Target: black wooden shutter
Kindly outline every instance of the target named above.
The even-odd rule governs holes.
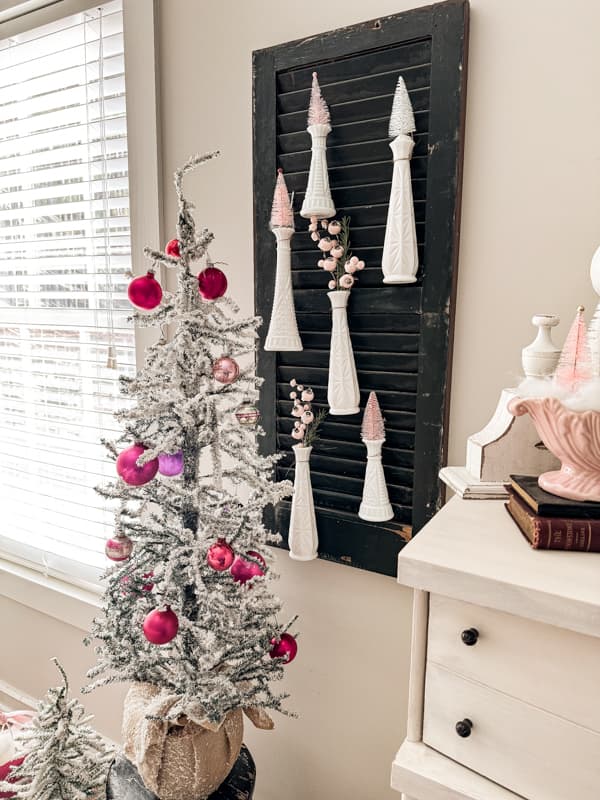
[[[268,228],[276,168],[282,166],[297,211],[302,204],[310,162],[310,135],[305,131],[312,73],[316,68],[323,95],[330,108],[333,129],[328,139],[329,178],[338,218],[350,215],[352,252],[366,262],[349,301],[349,322],[361,392],[361,413],[354,416],[327,416],[311,458],[311,471],[322,557],[392,575],[400,548],[436,511],[441,501],[437,474],[444,460],[450,370],[449,357],[457,257],[465,90],[468,5],[465,0],[452,0],[254,53],[255,306],[263,318],[257,370],[265,379],[261,400],[265,452],[283,452],[276,476],[293,479],[292,424],[289,379],[313,386],[316,410],[326,405],[331,315],[327,294],[327,274],[315,265],[320,255],[307,231],[307,221],[296,215],[296,232],[292,240],[293,287],[303,352],[266,353],[263,348],[272,306],[275,268],[275,238]],[[393,95],[399,74],[404,77],[414,109],[417,129],[411,166],[420,266],[417,284],[389,287],[382,283],[381,260],[393,165],[387,132]],[[361,415],[370,390],[375,390],[387,423],[383,462],[395,519],[386,523],[368,523],[358,517],[367,454],[360,438]],[[276,508],[272,524],[286,537],[290,505],[287,501]]]

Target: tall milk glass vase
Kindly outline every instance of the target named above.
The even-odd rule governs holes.
[[[349,290],[335,290],[327,293],[332,307],[332,329],[330,353],[327,400],[330,407],[329,413],[333,415],[351,415],[359,412],[359,388],[347,317],[347,306],[350,294]]]
[[[288,541],[291,558],[300,561],[308,561],[317,558],[318,546],[318,536],[310,472],[310,456],[313,448],[300,443],[292,447],[295,458],[295,470],[294,487],[289,527]]]

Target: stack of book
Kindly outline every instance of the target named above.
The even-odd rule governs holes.
[[[580,502],[564,499],[546,492],[538,486],[537,477],[516,475],[512,475],[509,490],[509,500],[506,506],[508,512],[534,549],[545,549],[600,552],[600,503],[588,502]]]

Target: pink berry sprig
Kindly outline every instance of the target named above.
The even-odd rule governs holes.
[[[296,418],[291,435],[294,439],[298,440],[303,446],[311,446],[313,442],[317,439],[317,429],[326,415],[326,411],[321,411],[315,416],[312,407],[312,402],[314,399],[314,393],[311,387],[307,387],[297,383],[296,379],[292,378],[290,382],[292,389],[289,396],[293,403],[293,407],[291,412],[292,416]]]
[[[341,289],[350,290],[356,280],[353,274],[365,268],[365,262],[351,255],[349,230],[350,218],[345,216],[342,220],[322,220],[320,229],[318,218],[313,216],[310,220],[309,229],[311,237],[316,243],[323,256],[316,264],[332,275],[328,285],[329,290]]]

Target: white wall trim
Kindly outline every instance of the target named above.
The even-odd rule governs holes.
[[[0,680],[0,709],[6,711],[10,711],[24,708],[37,709],[38,701],[34,697],[21,691],[7,682]]]
[[[88,633],[91,621],[101,605],[100,595],[78,587],[55,578],[46,576],[35,570],[7,561],[0,559],[0,595],[75,627]]]

